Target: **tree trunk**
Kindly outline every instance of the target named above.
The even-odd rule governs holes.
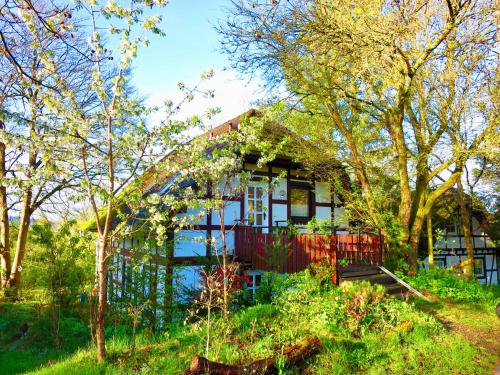
[[[14,288],[14,295],[16,295],[20,287],[22,270],[22,263],[25,256],[27,239],[31,217],[31,208],[32,192],[29,188],[24,195],[21,210],[21,214],[17,239],[15,255],[12,264],[9,282],[9,286]]]
[[[406,233],[409,233],[409,237],[405,238],[411,245],[407,255],[407,259],[413,271],[415,271],[417,267],[418,249],[418,242],[414,242],[419,239],[424,222],[422,221],[430,215],[425,215],[423,209],[427,203],[428,191],[426,176],[417,177],[417,182],[413,200],[411,210],[410,221],[407,225]],[[412,232],[413,229],[418,230],[419,234]],[[419,221],[415,228],[414,227],[415,221]]]
[[[417,211],[411,229],[409,241],[410,247],[410,251],[408,254],[408,262],[410,267],[410,271],[416,272],[418,267],[417,260],[419,244],[421,234],[425,216],[424,211],[424,207],[420,207]]]
[[[434,269],[434,265],[433,240],[432,221],[432,217],[430,213],[428,216],[427,214],[426,224],[427,228],[428,246],[428,265],[430,270]]]
[[[461,179],[458,179],[457,184],[457,195],[459,206],[461,218],[461,226],[464,236],[465,244],[467,255],[467,262],[463,262],[463,270],[466,277],[470,278],[473,276],[474,254],[474,249],[472,236],[471,229],[471,221],[469,212],[466,205],[465,196]]]
[[[417,256],[420,237],[425,218],[426,216],[430,214],[436,200],[454,186],[461,177],[463,168],[463,164],[458,162],[455,170],[449,178],[440,186],[428,194],[427,198],[425,201],[425,205],[420,205],[417,210],[411,228],[409,243],[411,248],[410,267],[413,267],[411,271],[416,271],[417,267]]]
[[[96,332],[97,354],[98,363],[103,363],[106,354],[105,339],[105,317],[107,301],[107,272],[106,257],[108,245],[108,241],[107,236],[101,236],[98,246],[97,253],[98,251],[97,257],[98,297],[98,302],[96,318]]]
[[[5,185],[6,171],[6,157],[5,153],[6,149],[5,143],[0,143],[0,177],[2,180],[0,187],[0,287],[5,287],[10,277],[11,267],[10,248],[8,212],[7,197],[7,190]],[[4,122],[0,120],[0,130],[4,130],[5,128]]]
[[[199,356],[195,356],[192,361],[188,370],[184,372],[184,375],[210,374],[215,375],[229,375],[252,374],[262,374],[267,373],[273,368],[277,369],[276,363],[281,356],[276,356],[258,360],[246,366],[237,366],[214,362]],[[317,337],[309,336],[292,346],[283,350],[282,357],[288,366],[295,364],[319,352],[321,347],[321,343]]]
[[[107,190],[108,198],[107,207],[103,231],[99,231],[100,235],[100,241],[98,249],[98,301],[96,325],[97,358],[99,363],[103,362],[106,354],[105,339],[105,317],[107,301],[107,259],[108,247],[111,247],[111,240],[110,236],[111,226],[111,222],[113,215],[113,200],[115,196],[114,186],[115,182],[113,139],[113,118],[108,115],[107,124],[107,142],[108,146],[107,153],[107,161],[109,185]],[[94,207],[94,214],[98,223],[100,218],[99,211]],[[115,96],[110,108],[107,112],[112,113]],[[89,194],[94,203],[95,197]]]
[[[27,186],[24,191],[22,204],[21,208],[19,230],[17,238],[16,248],[13,262],[11,268],[11,272],[9,280],[9,286],[14,288],[13,292],[14,296],[17,296],[21,283],[22,264],[25,256],[27,239],[32,212],[32,181],[33,175],[37,167],[37,149],[33,144],[38,136],[36,131],[37,113],[37,99],[36,101],[37,91],[29,97],[31,117],[30,121],[29,146],[26,180]]]
[[[391,133],[390,129],[388,133],[392,136],[397,152],[401,194],[398,214],[398,218],[403,230],[401,245],[407,243],[410,231],[410,224],[412,204],[411,189],[409,181],[407,147],[405,143],[403,127],[404,105],[399,110],[399,112],[395,120],[394,129]],[[409,256],[416,259],[416,254]],[[391,127],[388,123],[388,130]]]
[[[223,274],[223,311],[225,316],[227,316],[229,312],[229,284],[227,268],[228,268],[228,258],[226,242],[226,237],[224,221],[225,213],[224,202],[219,209],[219,217],[221,225],[221,237],[223,262],[222,266]]]

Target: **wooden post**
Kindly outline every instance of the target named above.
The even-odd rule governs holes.
[[[357,262],[362,263],[361,248],[360,227],[359,229],[358,227],[357,234],[357,253],[355,259]]]
[[[333,260],[335,269],[334,280],[334,284],[338,285],[339,281],[339,276],[338,257],[338,242],[334,245]]]
[[[378,229],[379,243],[379,265],[383,265],[383,248],[384,250],[383,243],[383,237],[380,226]]]

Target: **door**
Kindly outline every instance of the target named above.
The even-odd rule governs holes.
[[[245,223],[250,226],[256,227],[259,233],[268,233],[268,201],[267,184],[263,182],[250,182],[245,195]]]

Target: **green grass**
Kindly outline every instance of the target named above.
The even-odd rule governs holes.
[[[0,374],[11,374],[22,373],[55,361],[70,355],[81,347],[88,347],[89,333],[84,323],[74,317],[68,317],[61,319],[60,326],[62,341],[62,348],[56,350],[47,308],[37,308],[36,304],[30,301],[18,303],[0,303]],[[19,338],[20,328],[23,323],[28,323],[28,332],[23,336]]]
[[[321,283],[306,272],[280,281],[272,301],[263,301],[257,305],[243,308],[232,314],[230,319],[217,318],[213,322],[209,359],[230,364],[246,364],[250,361],[277,354],[284,348],[309,335],[316,335],[323,345],[320,353],[310,358],[301,367],[286,368],[282,374],[313,374],[415,374],[491,374],[497,358],[494,346],[482,348],[468,336],[476,333],[480,335],[500,329],[498,320],[489,307],[489,303],[470,304],[442,300],[429,304],[421,300],[401,301],[385,296],[380,289],[364,284],[347,285],[340,288]],[[131,354],[130,336],[123,327],[109,330],[107,363],[96,365],[95,350],[84,340],[76,340],[60,352],[50,349],[50,336],[45,339],[45,355],[39,344],[29,340],[19,347],[9,347],[0,354],[0,374],[25,373],[34,374],[177,374],[184,372],[195,354],[204,355],[204,336],[206,325],[198,323],[185,325],[172,325],[168,331],[156,335],[143,331],[138,335],[136,352]],[[33,312],[29,304],[2,306],[7,314],[1,315],[0,324],[4,324],[19,315],[28,320]],[[443,319],[455,325],[451,329]]]

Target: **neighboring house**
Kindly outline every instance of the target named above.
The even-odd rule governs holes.
[[[467,259],[467,254],[464,236],[461,227],[461,223],[460,212],[455,197],[456,192],[452,190],[441,199],[437,206],[433,217],[434,249],[434,263],[436,267],[443,268],[449,268],[455,265],[459,264]],[[471,229],[474,248],[474,274],[478,281],[487,285],[498,285],[499,281],[499,266],[500,255],[498,247],[495,241],[494,234],[490,233],[490,227],[487,216],[483,208],[471,208],[471,199],[467,195],[466,203],[471,216]],[[424,262],[425,266],[428,267],[428,257],[425,257]],[[424,238],[423,242],[424,244],[428,241]]]
[[[382,238],[379,232],[370,234],[358,232],[350,235],[343,204],[328,182],[316,179],[289,158],[278,157],[264,166],[257,166],[258,155],[246,157],[243,168],[251,173],[252,177],[242,195],[228,198],[225,210],[224,224],[220,222],[218,215],[208,212],[200,217],[200,211],[189,209],[177,216],[197,217],[189,228],[183,228],[174,234],[174,241],[160,248],[156,246],[149,250],[152,256],[148,264],[142,264],[135,272],[129,260],[131,247],[141,248],[142,242],[138,239],[128,239],[114,245],[121,250],[114,257],[110,275],[110,298],[129,298],[128,286],[134,284],[136,290],[138,285],[144,296],[156,293],[155,299],[169,300],[172,296],[164,286],[173,283],[173,298],[180,301],[188,297],[182,290],[196,289],[201,285],[200,269],[214,253],[206,241],[211,238],[220,248],[220,236],[222,224],[226,232],[228,248],[234,259],[245,264],[252,281],[246,286],[252,290],[258,285],[262,271],[271,268],[263,258],[266,248],[272,240],[273,228],[286,226],[291,223],[305,230],[303,226],[313,218],[331,224],[336,236],[333,241],[320,242],[304,236],[296,236],[278,270],[290,272],[295,272],[305,268],[308,264],[326,258],[336,259],[341,252],[353,262],[363,254],[372,263],[382,263]],[[240,116],[213,129],[203,136],[215,137],[219,134],[230,131],[237,131],[240,121]],[[262,178],[267,177],[268,181],[277,180],[272,189]],[[161,193],[165,189],[160,184],[152,188]],[[255,115],[254,111],[245,115]]]

